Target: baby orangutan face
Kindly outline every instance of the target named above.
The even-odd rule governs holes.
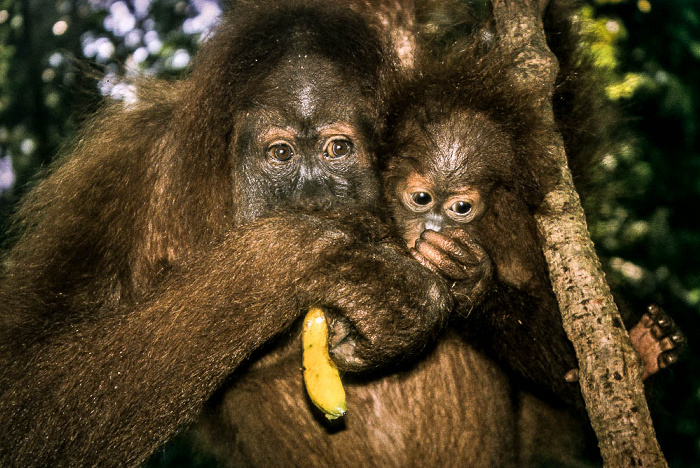
[[[510,170],[513,158],[509,137],[482,113],[464,111],[429,124],[408,123],[397,133],[403,137],[397,147],[397,156],[389,162],[391,176],[387,180],[390,201],[397,225],[414,258],[431,270],[455,282],[453,289],[460,289],[470,302],[482,292],[492,273],[491,261],[474,235],[473,227],[488,210],[490,195],[504,173]]]
[[[411,255],[424,266],[450,280],[454,281],[453,290],[459,302],[471,302],[481,295],[491,276],[491,263],[485,251],[474,239],[468,228],[470,223],[478,221],[486,209],[486,195],[479,189],[468,184],[442,187],[429,176],[415,171],[397,185],[397,202],[395,206],[395,215]]]
[[[394,213],[400,215],[403,234],[409,248],[413,247],[423,231],[428,230],[440,232],[444,229],[451,227],[457,228],[464,227],[481,216],[486,208],[486,199],[481,190],[467,184],[455,187],[442,187],[436,184],[433,178],[413,171],[398,187],[397,197],[401,205],[401,213]]]
[[[466,228],[469,224],[479,220],[487,209],[489,196],[495,184],[503,178],[502,174],[511,170],[513,156],[509,138],[498,126],[482,113],[462,111],[430,123],[407,122],[397,133],[396,154],[389,162],[391,176],[387,180],[392,210],[401,232],[409,247],[413,247],[423,231],[428,230],[439,232],[449,228]]]

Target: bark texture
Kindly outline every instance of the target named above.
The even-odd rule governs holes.
[[[573,343],[579,360],[581,389],[605,465],[609,467],[658,467],[667,465],[656,439],[644,392],[640,363],[628,337],[606,281],[587,229],[584,213],[568,167],[561,137],[553,131],[549,154],[561,177],[550,187],[542,208],[537,215],[538,229],[567,334]],[[500,40],[505,41],[519,54],[514,70],[524,87],[540,86],[542,110],[553,124],[551,97],[558,66],[556,59],[547,47],[541,20],[547,0],[493,0],[493,7]]]

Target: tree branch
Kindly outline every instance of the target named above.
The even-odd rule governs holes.
[[[552,166],[557,167],[560,177],[547,190],[545,201],[536,217],[539,232],[565,329],[575,348],[579,362],[579,374],[581,389],[605,465],[611,467],[635,466],[656,467],[667,465],[656,439],[643,388],[641,365],[622,323],[588,232],[583,211],[569,171],[561,137],[553,130],[552,145],[548,150]],[[542,21],[546,0],[493,0],[493,6],[499,38],[519,53],[514,71],[524,87],[541,86],[541,109],[554,130],[554,119],[551,103],[552,90],[558,67],[556,59],[546,45]]]

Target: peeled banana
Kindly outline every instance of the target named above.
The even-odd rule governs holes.
[[[343,416],[347,413],[347,408],[344,389],[339,374],[338,370],[330,358],[328,350],[328,328],[323,310],[314,307],[309,310],[304,320],[302,331],[303,358],[302,359],[304,380],[307,392],[311,400],[324,414],[327,419],[333,420]]]

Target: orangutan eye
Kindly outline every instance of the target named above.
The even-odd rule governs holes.
[[[435,204],[435,198],[433,194],[424,187],[416,186],[409,186],[400,195],[404,206],[409,210],[416,213],[422,213],[431,209]]]
[[[268,156],[278,161],[285,162],[290,160],[294,155],[293,149],[289,144],[285,143],[277,143],[270,146],[267,151]]]
[[[429,205],[432,201],[432,196],[426,192],[421,191],[419,192],[415,192],[410,195],[414,203],[420,206],[425,206]]]
[[[459,201],[455,203],[450,207],[450,210],[458,215],[465,215],[471,212],[472,208],[472,204],[468,202],[463,201]]]
[[[333,139],[328,142],[326,147],[324,151],[324,155],[329,158],[335,159],[340,158],[347,156],[352,152],[353,146],[351,142],[346,139],[339,138],[337,139]]]
[[[460,195],[449,198],[443,206],[443,212],[451,219],[459,223],[469,223],[480,216],[484,212],[485,206],[480,194],[477,191],[473,191],[467,195]]]

